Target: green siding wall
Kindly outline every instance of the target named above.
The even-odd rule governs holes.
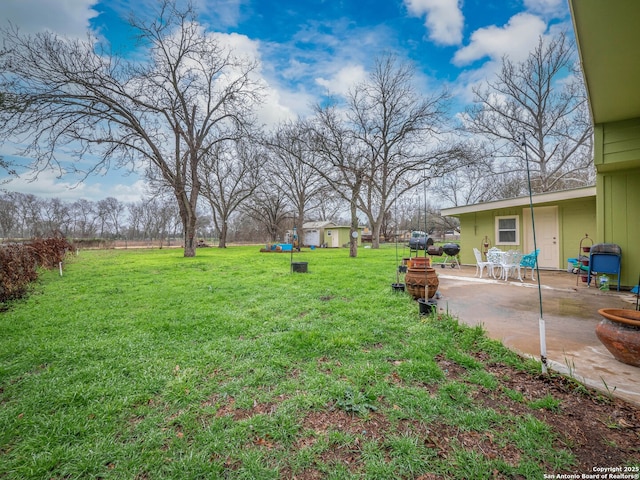
[[[522,250],[523,235],[522,234],[522,207],[509,208],[477,212],[460,215],[460,225],[461,229],[460,246],[461,246],[460,259],[461,263],[470,264],[476,263],[473,251],[474,247],[483,252],[482,244],[486,235],[489,238],[490,246],[496,246],[495,231],[495,216],[506,216],[519,215],[520,244],[507,247]],[[503,245],[498,248],[507,249]]]
[[[341,226],[337,227],[329,227],[325,229],[324,237],[324,241],[330,249],[333,245],[333,236],[337,234],[338,236],[338,247],[342,247],[347,246],[350,242],[350,227],[344,227]],[[362,228],[360,228],[357,243],[358,245],[362,245]],[[327,234],[331,231],[331,235]]]
[[[560,259],[560,268],[566,267],[567,259],[572,258],[577,258],[580,254],[579,250],[580,242],[587,234],[595,243],[597,236],[596,207],[596,197],[566,201],[558,204],[559,209]],[[590,242],[585,242],[585,245],[590,245]]]
[[[635,119],[596,125],[594,129],[595,141],[594,164],[599,172],[640,168],[640,119]]]
[[[568,200],[552,204],[546,203],[535,205],[534,210],[535,215],[535,208],[554,205],[558,207],[558,243],[559,263],[556,268],[562,269],[566,268],[568,258],[574,258],[578,256],[581,239],[587,234],[596,241],[596,200],[593,196],[574,200]],[[518,215],[520,223],[520,245],[507,247],[523,250],[525,232],[523,230],[523,216],[526,208],[526,214],[530,215],[528,207],[513,207],[515,208],[502,209],[464,214],[459,216],[461,228],[461,248],[460,259],[463,264],[475,264],[475,258],[473,252],[474,247],[482,251],[482,242],[485,236],[488,236],[492,246],[495,246],[495,229],[494,225],[496,216]]]
[[[621,285],[632,286],[637,284],[640,269],[640,117],[624,121],[595,125],[595,144],[594,161],[597,171],[597,243],[616,243],[622,248]]]
[[[494,235],[493,216],[492,212],[473,212],[475,213],[465,214],[460,216],[460,245],[461,249],[460,254],[460,262],[466,264],[475,264],[475,258],[473,252],[474,247],[482,252],[482,242],[486,234],[489,237],[492,247],[494,243]]]
[[[619,244],[622,250],[621,284],[628,286],[637,285],[640,272],[640,170],[630,170],[617,172],[599,173],[597,182],[598,196],[598,209],[597,213],[598,221],[598,242]]]

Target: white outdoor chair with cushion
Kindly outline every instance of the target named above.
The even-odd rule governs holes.
[[[482,278],[482,273],[485,267],[487,269],[488,275],[491,274],[491,270],[492,266],[491,262],[482,260],[482,254],[477,248],[473,248],[474,253],[476,260],[476,277],[479,272],[479,278]]]
[[[510,250],[505,252],[503,256],[502,271],[502,279],[506,281],[511,273],[515,276],[517,270],[517,278],[522,282],[523,280],[521,276],[521,266],[520,264],[522,256],[521,252],[514,250]]]
[[[523,256],[520,262],[520,266],[524,268],[524,278],[526,279],[527,272],[527,268],[531,268],[531,278],[534,282],[536,280],[534,275],[537,261],[537,257],[541,249],[537,249],[530,253]]]
[[[502,268],[503,258],[504,252],[497,247],[493,247],[488,250],[486,255],[487,261],[491,264],[490,267],[491,275],[496,279],[496,270],[500,268],[500,276],[502,276]]]

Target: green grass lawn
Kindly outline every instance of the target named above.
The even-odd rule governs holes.
[[[123,479],[302,478],[415,478],[429,473],[444,478],[492,478],[496,472],[506,477],[541,478],[544,472],[571,466],[572,453],[556,447],[551,427],[528,414],[499,411],[474,400],[479,389],[498,391],[500,382],[483,368],[478,352],[491,361],[535,368],[486,338],[480,328],[467,328],[448,316],[419,317],[417,304],[405,295],[391,292],[396,266],[395,248],[388,246],[379,250],[361,249],[354,260],[345,249],[319,249],[294,254],[294,260],[309,262],[308,273],[289,273],[290,254],[260,253],[258,247],[200,248],[195,258],[183,258],[181,249],[85,251],[68,260],[62,278],[57,271],[45,272],[31,295],[0,315],[0,479],[82,478]],[[486,445],[515,449],[514,462],[450,439],[451,431],[486,436]],[[453,367],[461,372],[453,379],[447,373]]]

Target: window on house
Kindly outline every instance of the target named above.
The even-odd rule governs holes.
[[[495,235],[497,245],[519,245],[519,222],[518,216],[503,216],[501,217],[496,217],[495,222],[495,226],[496,230]]]

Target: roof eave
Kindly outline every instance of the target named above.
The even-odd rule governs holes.
[[[530,200],[529,196],[507,199],[464,206],[441,209],[441,216],[456,216],[464,214],[484,211],[526,206],[530,205],[532,200],[534,206],[537,205],[582,198],[596,197],[596,186],[591,187],[586,187],[575,189],[533,195]]]

